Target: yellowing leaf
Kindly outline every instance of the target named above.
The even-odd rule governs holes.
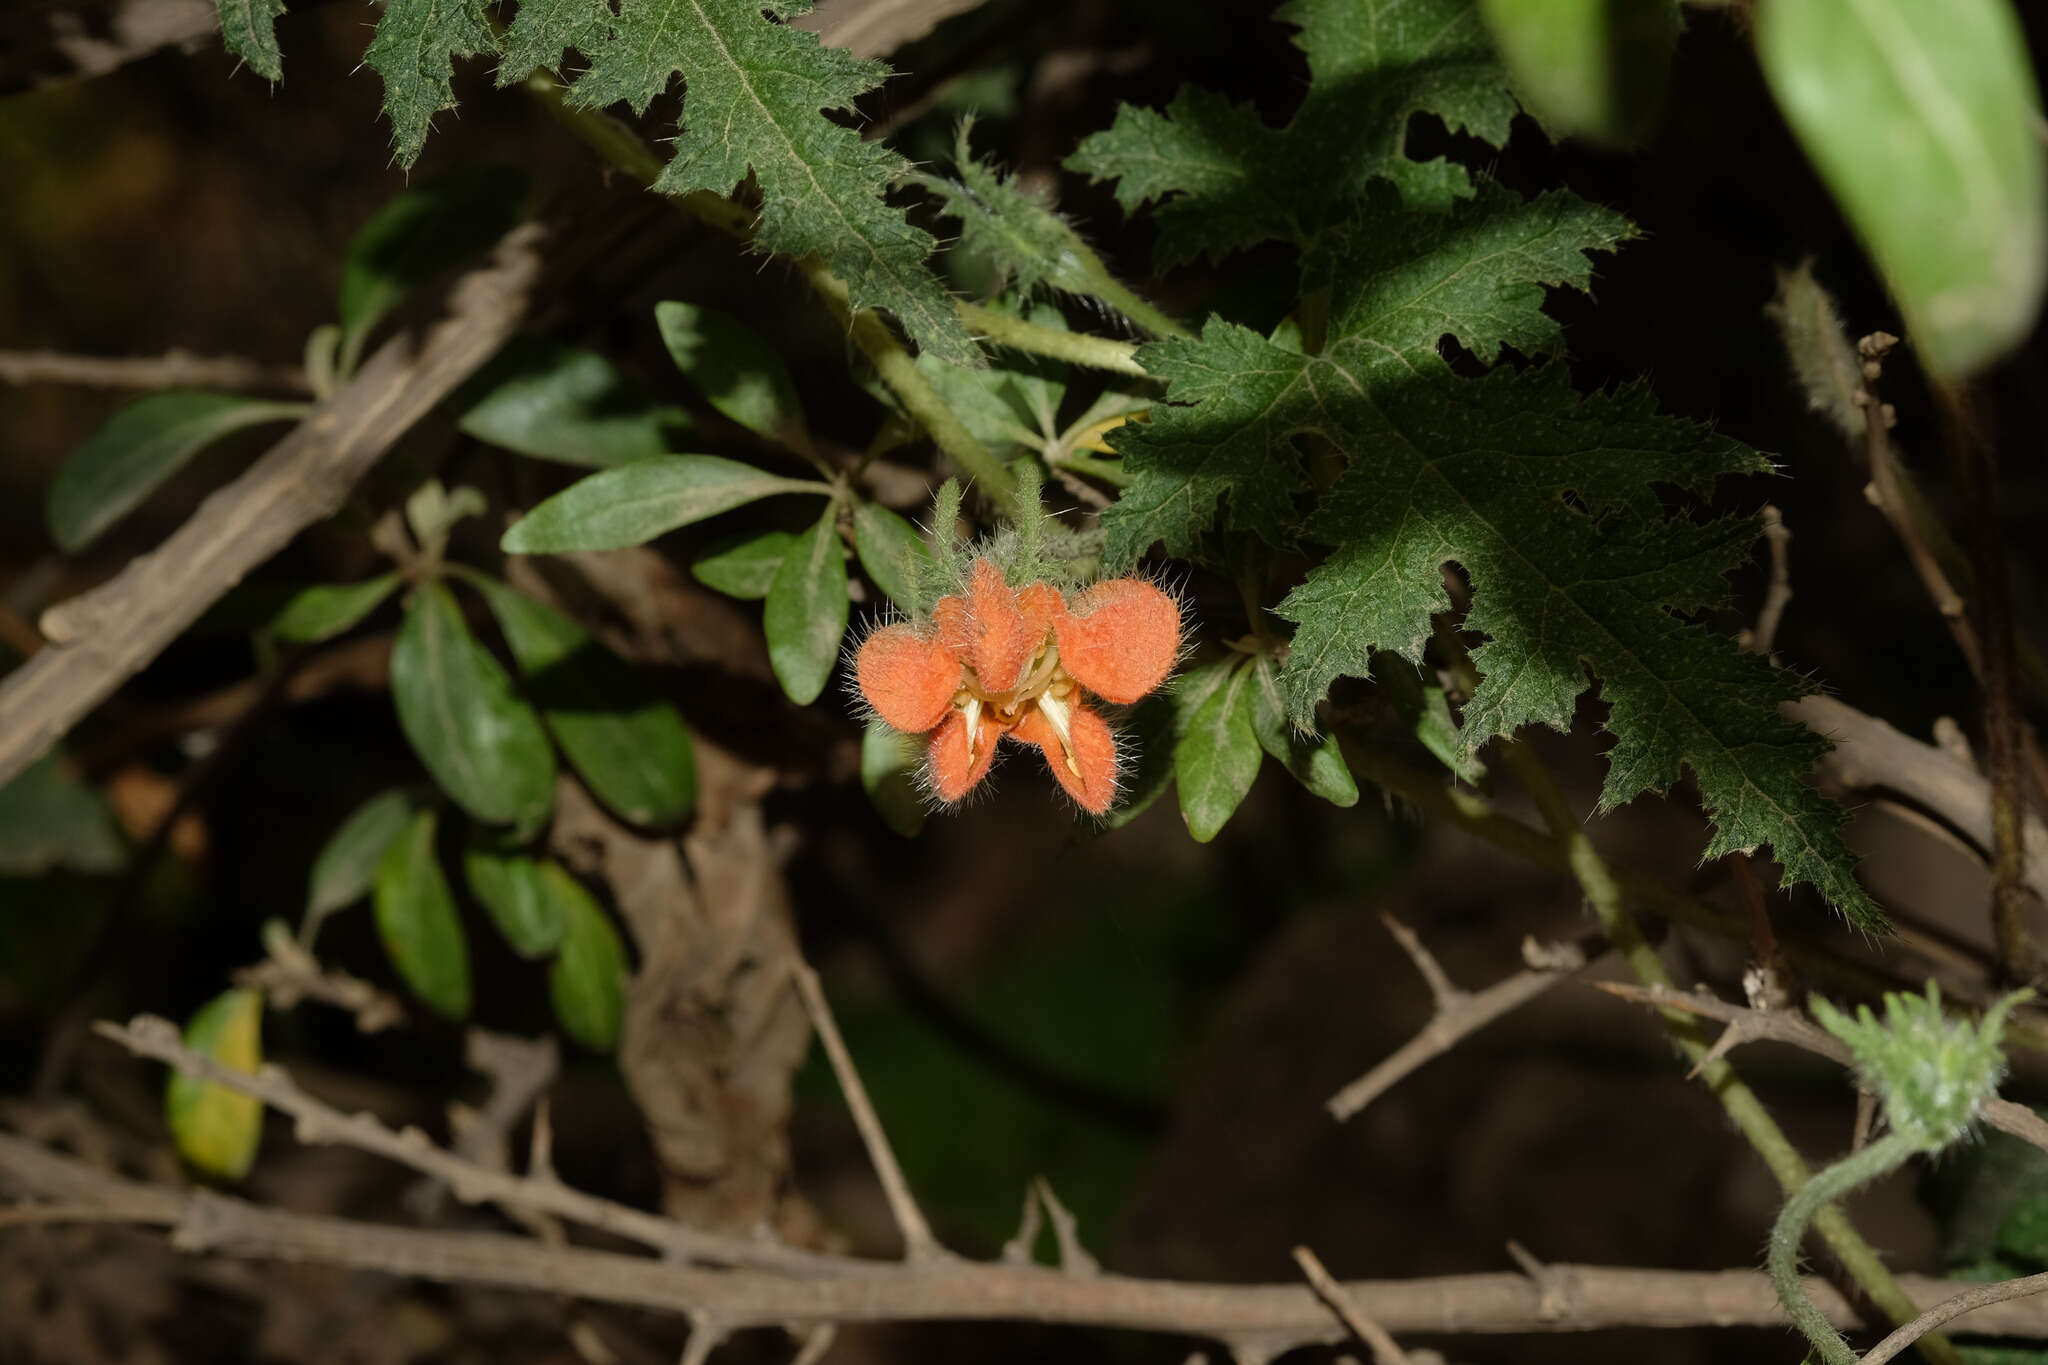
[[[166,1086],[165,1115],[179,1152],[198,1169],[230,1181],[241,1179],[252,1166],[260,1141],[264,1105],[257,1099],[181,1073],[173,1073]],[[237,1071],[253,1074],[260,1068],[262,997],[258,992],[237,988],[222,993],[198,1011],[185,1028],[183,1040],[187,1048]]]

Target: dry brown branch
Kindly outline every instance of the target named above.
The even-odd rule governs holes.
[[[1541,965],[1533,964],[1475,994],[1456,987],[1414,933],[1391,916],[1382,915],[1383,922],[1408,953],[1429,985],[1436,1010],[1425,1027],[1394,1053],[1325,1102],[1328,1110],[1337,1121],[1350,1119],[1422,1065],[1448,1052],[1472,1033],[1535,998],[1587,964],[1586,946],[1569,944],[1570,952],[1545,954]]]
[[[1407,1355],[1384,1328],[1363,1312],[1308,1246],[1295,1246],[1291,1254],[1318,1295],[1361,1342],[1370,1348],[1376,1365],[1410,1365]]]
[[[721,1271],[579,1247],[552,1247],[507,1234],[427,1231],[275,1211],[213,1194],[142,1185],[12,1136],[0,1135],[0,1185],[171,1229],[173,1245],[188,1252],[329,1264],[449,1283],[478,1284],[684,1314],[709,1305],[727,1331],[786,1324],[799,1329],[826,1323],[952,1320],[1015,1320],[1127,1328],[1223,1339],[1251,1336],[1309,1344],[1336,1340],[1329,1311],[1305,1284],[1221,1285],[1064,1274],[1055,1270],[952,1260],[813,1279],[753,1270]],[[1346,1283],[1343,1292],[1359,1309],[1394,1334],[1485,1334],[1717,1326],[1783,1327],[1786,1323],[1766,1277],[1753,1270],[1695,1272],[1552,1264],[1549,1309],[1539,1312],[1545,1294],[1527,1275],[1511,1272]],[[2020,1299],[1975,1309],[1965,1331],[2048,1340],[2048,1302]],[[1835,1326],[1850,1331],[1866,1324],[1828,1282],[1810,1278],[1806,1290]],[[1953,1282],[1908,1275],[1901,1282],[1917,1304],[1947,1301]]]
[[[1983,1306],[2037,1295],[2048,1291],[2048,1273],[1977,1286],[1930,1308],[1911,1322],[1894,1330],[1861,1359],[1860,1365],[1884,1365],[1901,1354],[1924,1335],[1965,1314]]]
[[[1676,1009],[1728,1024],[1709,1055],[1719,1055],[1749,1041],[1776,1041],[1824,1056],[1846,1067],[1854,1066],[1849,1047],[1803,1015],[1790,1011],[1759,1011],[1705,994],[1615,982],[1595,982],[1595,987],[1627,1000],[1659,1008]],[[1994,1096],[1983,1105],[1982,1118],[1987,1124],[2048,1152],[2048,1122],[2025,1106]]]
[[[847,49],[861,56],[880,57],[928,34],[942,21],[979,7],[986,0],[826,0],[813,11],[795,18],[792,24],[817,32],[823,45]]]
[[[398,439],[500,348],[527,316],[551,256],[604,250],[612,234],[534,223],[517,226],[502,239],[488,262],[463,275],[450,292],[446,315],[421,335],[401,334],[381,347],[342,391],[320,406],[236,480],[212,494],[156,551],[139,556],[108,583],[45,612],[39,628],[50,643],[0,683],[0,785],[10,780],[187,628],[210,604],[309,525],[336,512],[355,483]]]
[[[302,369],[295,366],[269,364],[239,357],[205,357],[176,348],[161,356],[97,357],[42,351],[0,351],[0,383],[19,385],[44,382],[103,388],[156,390],[188,387],[272,393],[311,394],[311,387]]]
[[[1789,547],[1791,533],[1784,523],[1781,512],[1775,506],[1767,505],[1760,512],[1762,533],[1767,542],[1771,565],[1770,575],[1754,627],[1744,630],[1738,638],[1742,647],[1768,656],[1773,652],[1776,633],[1793,595],[1789,579]]]
[[[345,1116],[301,1090],[279,1066],[267,1065],[254,1075],[234,1070],[183,1046],[177,1026],[157,1016],[140,1015],[125,1026],[101,1022],[95,1031],[139,1056],[161,1061],[182,1072],[253,1097],[293,1119],[300,1142],[343,1145],[386,1158],[444,1182],[461,1202],[515,1205],[617,1235],[674,1256],[719,1264],[769,1266],[799,1274],[835,1273],[858,1263],[824,1258],[772,1244],[704,1232],[646,1212],[580,1192],[543,1175],[522,1177],[488,1169],[437,1146],[415,1127],[395,1132],[368,1112]]]
[[[1074,1275],[1091,1275],[1100,1273],[1100,1263],[1085,1248],[1079,1238],[1077,1217],[1059,1200],[1047,1178],[1040,1176],[1033,1181],[1036,1193],[1052,1225],[1061,1271]]]
[[[0,8],[0,96],[68,80],[92,78],[168,46],[196,47],[218,31],[217,10],[206,0],[16,0]]]
[[[905,1247],[905,1262],[915,1265],[952,1258],[939,1243],[914,1200],[882,1126],[836,1024],[816,973],[800,960],[792,959],[789,973],[830,1063],[882,1187]]]

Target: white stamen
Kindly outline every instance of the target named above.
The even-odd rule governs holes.
[[[1051,724],[1060,741],[1068,770],[1078,778],[1081,774],[1074,755],[1070,734],[1071,706],[1065,701],[1047,692],[1038,697],[1039,710]]]
[[[975,761],[982,702],[978,696],[970,696],[963,709],[967,730],[967,757],[970,764]]]

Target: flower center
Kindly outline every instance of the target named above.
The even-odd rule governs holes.
[[[979,723],[984,708],[990,711],[1006,730],[1013,727],[1029,708],[1035,707],[1052,726],[1060,742],[1066,767],[1077,777],[1081,774],[1069,738],[1075,680],[1060,664],[1056,642],[1049,637],[1040,646],[1020,680],[1008,691],[994,692],[984,688],[971,664],[962,661],[963,683],[952,703],[963,712],[967,727],[968,759],[974,761],[979,737]]]

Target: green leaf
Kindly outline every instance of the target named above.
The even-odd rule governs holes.
[[[534,709],[514,695],[506,672],[470,634],[452,594],[438,582],[418,588],[394,645],[390,668],[392,694],[402,728],[417,754],[443,790],[479,820],[533,829],[546,819],[552,801],[556,762]]]
[[[754,240],[762,248],[791,259],[818,255],[847,286],[851,308],[887,308],[924,352],[970,368],[981,363],[980,352],[955,314],[951,298],[925,264],[934,240],[883,201],[882,194],[909,166],[895,151],[824,114],[848,109],[887,74],[884,66],[820,44],[816,36],[783,22],[799,5],[776,4],[769,15],[755,0],[660,0],[626,5],[568,95],[572,103],[596,108],[623,100],[641,115],[679,72],[684,80],[683,133],[655,188],[676,195],[698,190],[727,195],[751,174],[761,191],[761,209]]]
[[[169,391],[145,397],[120,409],[66,460],[51,483],[45,516],[54,541],[66,552],[81,550],[136,506],[198,452],[235,431],[254,426],[297,419],[309,411],[306,404],[260,401],[233,395],[196,391]]]
[[[1472,0],[1290,0],[1275,16],[1300,28],[1294,42],[1307,55],[1311,79],[1306,97],[1284,129],[1271,128],[1253,109],[1192,86],[1181,91],[1163,113],[1123,106],[1111,128],[1087,138],[1065,164],[1098,180],[1117,180],[1116,198],[1127,213],[1159,200],[1157,264],[1162,268],[1276,239],[1304,246],[1345,216],[1373,177],[1391,179],[1406,204],[1440,210],[1472,190],[1467,172],[1444,159],[1416,162],[1403,151],[1412,115],[1435,113],[1450,127],[1496,145],[1504,143],[1516,108]]]
[[[561,67],[564,53],[572,49],[587,55],[597,50],[610,34],[612,18],[611,6],[603,0],[521,0],[506,32],[496,80],[500,89],[515,84],[541,68]]]
[[[341,373],[351,373],[369,333],[417,287],[491,246],[513,225],[528,191],[525,174],[504,166],[463,167],[395,195],[357,231],[346,253],[338,299],[338,317],[342,328]],[[386,9],[378,42],[396,18],[423,0],[404,0]],[[457,0],[465,8],[472,0]]]
[[[1580,136],[1609,145],[1624,146],[1638,143],[1652,131],[1663,108],[1665,89],[1682,22],[1677,0],[1480,0],[1480,6],[1513,88],[1523,104],[1553,137]]]
[[[1586,287],[1591,271],[1585,252],[1610,249],[1630,231],[1624,219],[1560,192],[1525,203],[1505,190],[1489,190],[1441,217],[1407,214],[1382,190],[1361,201],[1358,216],[1332,231],[1303,261],[1308,286],[1331,295],[1331,334],[1358,350],[1387,354],[1390,374],[1407,365],[1441,368],[1435,350],[1445,334],[1487,361],[1509,344],[1532,355],[1558,347],[1559,329],[1541,310],[1544,285]],[[1299,521],[1294,502],[1302,483],[1292,415],[1315,409],[1322,386],[1343,381],[1326,358],[1313,358],[1212,318],[1200,341],[1164,340],[1143,347],[1139,358],[1150,372],[1171,382],[1167,404],[1154,407],[1149,423],[1125,423],[1110,435],[1133,483],[1103,517],[1110,563],[1131,564],[1156,539],[1175,555],[1187,554],[1226,494],[1230,500],[1229,525],[1280,544]],[[1242,412],[1249,420],[1219,426],[1201,413]]]
[[[528,690],[571,764],[595,796],[622,817],[637,825],[668,825],[683,818],[695,802],[696,780],[692,742],[680,714],[660,696],[648,673],[627,663],[558,611],[479,574],[471,579],[483,592],[528,683]]]
[[[435,114],[454,105],[452,78],[454,60],[496,50],[496,37],[491,25],[486,0],[388,0],[363,60],[384,79],[384,110],[391,122],[395,160],[401,168],[411,168],[422,149]]]
[[[760,335],[726,313],[687,302],[666,301],[656,304],[655,315],[662,339],[677,368],[696,386],[719,413],[750,430],[778,440],[802,439],[805,423],[800,399],[782,358]]]
[[[807,705],[821,694],[837,658],[849,616],[845,555],[838,535],[836,506],[830,506],[811,530],[803,534],[779,568],[766,598],[764,624],[771,664],[786,694],[799,705]]]
[[[467,1016],[471,1004],[471,982],[466,938],[436,852],[436,812],[424,809],[413,816],[381,858],[374,881],[374,912],[379,935],[391,962],[415,994],[438,1014],[456,1021]]]
[[[764,497],[785,493],[830,494],[830,487],[820,482],[775,476],[749,465],[710,455],[673,455],[648,459],[586,477],[538,505],[506,532],[500,546],[507,553],[551,553],[622,548],[644,543],[678,527],[700,521]]]
[[[913,524],[889,509],[870,502],[860,502],[854,510],[855,547],[862,565],[869,577],[898,608],[914,614],[923,607],[919,585],[925,572],[935,561],[923,536]]]
[[[1393,652],[1377,651],[1370,660],[1371,675],[1407,730],[1443,765],[1465,783],[1481,787],[1487,780],[1488,770],[1474,748],[1466,744],[1443,688],[1432,679],[1427,679],[1415,664]]]
[[[1192,837],[1200,843],[1214,838],[1251,788],[1263,758],[1253,722],[1254,692],[1249,661],[1230,663],[1189,718],[1175,749],[1175,769],[1182,815]]]
[[[306,644],[327,640],[354,627],[387,599],[402,582],[402,575],[394,570],[357,583],[334,585],[313,585],[297,591],[267,623],[269,631],[285,642]]]
[[[710,546],[692,562],[692,573],[699,581],[717,591],[742,600],[757,600],[766,597],[778,569],[797,538],[780,530],[722,538]]]
[[[922,830],[927,814],[926,796],[918,776],[923,760],[923,746],[916,738],[900,733],[878,719],[869,721],[863,737],[860,768],[862,784],[876,810],[890,829],[906,838],[915,836]]]
[[[305,917],[312,925],[369,893],[382,858],[411,819],[418,805],[412,795],[403,789],[393,788],[374,796],[355,809],[332,834],[316,856],[309,875]],[[308,929],[305,934],[310,940],[314,930]]]
[[[1120,748],[1133,755],[1129,769],[1121,775],[1117,802],[1099,823],[1105,832],[1123,827],[1150,808],[1174,783],[1178,716],[1174,697],[1154,694],[1132,708],[1121,728]]]
[[[55,868],[96,875],[117,872],[127,861],[127,848],[100,794],[68,772],[59,751],[51,751],[0,788],[0,877],[35,877]]]
[[[1347,808],[1356,804],[1360,793],[1334,734],[1319,736],[1297,729],[1290,719],[1287,702],[1270,658],[1261,657],[1252,664],[1250,689],[1253,697],[1251,723],[1261,749],[1281,763],[1307,790],[1339,807]]]
[[[2041,103],[2021,23],[2007,0],[1805,0],[1758,6],[1756,36],[1759,59],[1779,107],[1883,274],[1896,298],[1927,369],[1958,378],[1981,369],[2024,340],[2034,326],[2048,278],[2048,144],[2040,137]]]
[[[250,1171],[261,1142],[263,1102],[213,1083],[174,1072],[166,1083],[165,1117],[179,1152],[197,1168],[222,1180],[239,1181]],[[236,1071],[254,1074],[262,1064],[261,1041],[262,995],[249,989],[231,989],[214,998],[191,1018],[182,1036],[185,1047]]]
[[[550,972],[550,989],[556,1015],[569,1037],[592,1051],[609,1052],[616,1048],[622,1029],[628,968],[623,945],[608,916],[587,890],[552,860],[540,870],[562,912],[562,934],[559,950]]]
[[[215,0],[219,23],[225,46],[260,76],[274,84],[281,79],[282,58],[275,30],[275,19],[286,11],[283,0]]]
[[[463,851],[463,870],[468,886],[515,952],[534,960],[553,953],[562,939],[564,918],[561,902],[540,860],[500,850],[483,838],[472,838]]]
[[[461,414],[456,423],[465,434],[521,454],[587,468],[609,468],[672,451],[693,426],[689,414],[679,407],[657,403],[645,388],[599,354],[538,336],[516,337],[450,400],[450,407]]]

